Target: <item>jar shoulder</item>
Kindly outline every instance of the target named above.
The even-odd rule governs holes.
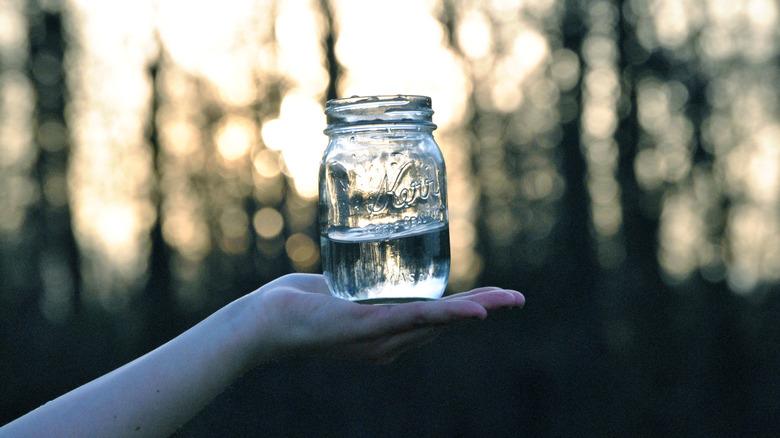
[[[443,161],[443,156],[440,148],[433,136],[429,134],[406,138],[405,137],[393,138],[392,136],[384,137],[380,135],[368,136],[356,136],[349,138],[338,137],[330,138],[322,156],[323,163],[335,160],[370,160],[389,155],[406,155],[410,157],[421,157],[425,156],[433,158],[437,161]]]

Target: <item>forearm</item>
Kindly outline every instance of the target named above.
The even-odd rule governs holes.
[[[523,305],[524,297],[517,292],[491,288],[482,288],[436,301],[380,306],[359,305],[330,296],[324,276],[311,274],[289,274],[276,280],[226,306],[186,332],[150,353],[39,408],[0,429],[0,436],[111,436],[167,436],[191,418],[227,386],[249,368],[266,360],[291,354],[326,354],[365,359],[384,364],[409,348],[430,339],[433,330],[454,322],[472,318],[485,319],[489,310]]]
[[[153,351],[120,368],[50,402],[4,427],[0,432],[16,436],[166,436],[191,418],[226,387],[250,367],[265,358],[263,352],[257,351],[257,326],[254,316],[256,309],[250,295],[226,306],[184,333]]]

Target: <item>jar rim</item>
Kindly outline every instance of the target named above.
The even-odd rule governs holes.
[[[354,96],[328,100],[326,104],[325,112],[328,125],[325,131],[327,133],[347,128],[356,128],[365,125],[397,124],[427,126],[435,129],[432,119],[433,111],[431,105],[431,98],[423,95],[398,95]]]
[[[401,105],[414,106],[421,110],[427,109],[431,111],[431,97],[422,95],[409,95],[398,94],[394,95],[375,95],[361,96],[355,95],[348,97],[331,99],[326,102],[326,113],[332,111],[336,111],[375,106],[396,106]]]

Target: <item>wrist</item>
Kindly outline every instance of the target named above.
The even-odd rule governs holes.
[[[231,334],[235,337],[238,351],[242,352],[239,359],[243,370],[247,371],[265,362],[272,360],[276,354],[276,349],[269,335],[270,331],[267,325],[267,318],[265,314],[265,309],[261,302],[262,290],[257,290],[230,303],[225,309],[229,315],[228,320]]]

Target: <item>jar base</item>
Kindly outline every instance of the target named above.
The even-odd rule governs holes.
[[[376,298],[353,300],[352,302],[360,304],[376,305],[383,304],[396,304],[413,302],[422,301],[434,301],[439,300],[435,298],[419,297],[398,297],[396,298]]]

